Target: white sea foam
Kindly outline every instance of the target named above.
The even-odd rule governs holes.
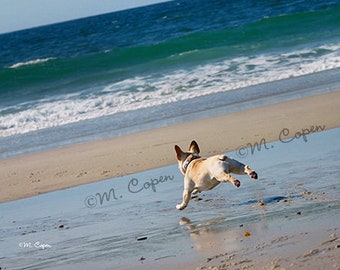
[[[8,68],[13,68],[11,69],[22,67],[22,66],[33,65],[42,63],[52,60],[57,59],[55,58],[51,57],[49,58],[37,59],[31,60],[24,62],[20,62],[12,65]]]
[[[56,100],[44,100],[32,107],[9,115],[0,116],[0,136],[7,136],[80,121],[132,110],[188,99],[199,96],[231,90],[258,84],[312,73],[340,67],[340,44],[335,44],[328,46],[324,46],[308,50],[302,50],[278,54],[269,54],[221,60],[221,61],[199,66],[191,70],[182,69],[166,74],[153,74],[128,79],[108,85],[101,90],[84,97],[81,93],[77,95],[60,97]]]

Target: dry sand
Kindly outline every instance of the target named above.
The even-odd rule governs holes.
[[[268,142],[278,140],[280,132],[285,128],[289,129],[289,137],[304,129],[312,130],[318,127],[329,129],[340,126],[340,91],[324,94],[295,100],[219,116],[136,133],[110,139],[32,154],[10,159],[0,160],[0,171],[1,179],[0,202],[9,201],[97,181],[147,170],[176,163],[175,154],[173,148],[176,143],[185,148],[195,138],[204,149],[205,155],[211,155],[234,150],[241,145],[259,143],[263,138]]]

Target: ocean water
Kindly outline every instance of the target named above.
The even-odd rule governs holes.
[[[292,93],[296,96],[338,90],[333,87],[321,87],[330,83],[339,83],[340,51],[340,1],[261,1],[183,0],[164,3],[0,35],[0,159],[28,152],[122,134],[138,130],[180,121],[196,113],[206,116],[204,112],[217,107],[226,108],[223,113],[238,109],[254,106],[251,101],[261,98],[280,98],[283,94]],[[300,93],[306,84],[317,89],[309,92]],[[280,83],[285,79],[289,79],[290,84]],[[227,107],[233,104],[240,104],[235,108]]]

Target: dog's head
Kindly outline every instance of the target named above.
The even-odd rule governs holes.
[[[189,163],[195,159],[200,158],[199,154],[200,152],[199,146],[198,145],[196,141],[192,141],[189,147],[189,151],[187,152],[182,151],[180,147],[177,145],[175,145],[175,149],[179,166],[180,171],[184,174],[185,174]]]

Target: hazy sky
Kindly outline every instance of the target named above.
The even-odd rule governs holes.
[[[168,0],[0,0],[0,33],[10,32],[23,29],[59,22],[95,15],[107,13],[114,11],[126,9],[134,7],[147,5],[166,1]]]

